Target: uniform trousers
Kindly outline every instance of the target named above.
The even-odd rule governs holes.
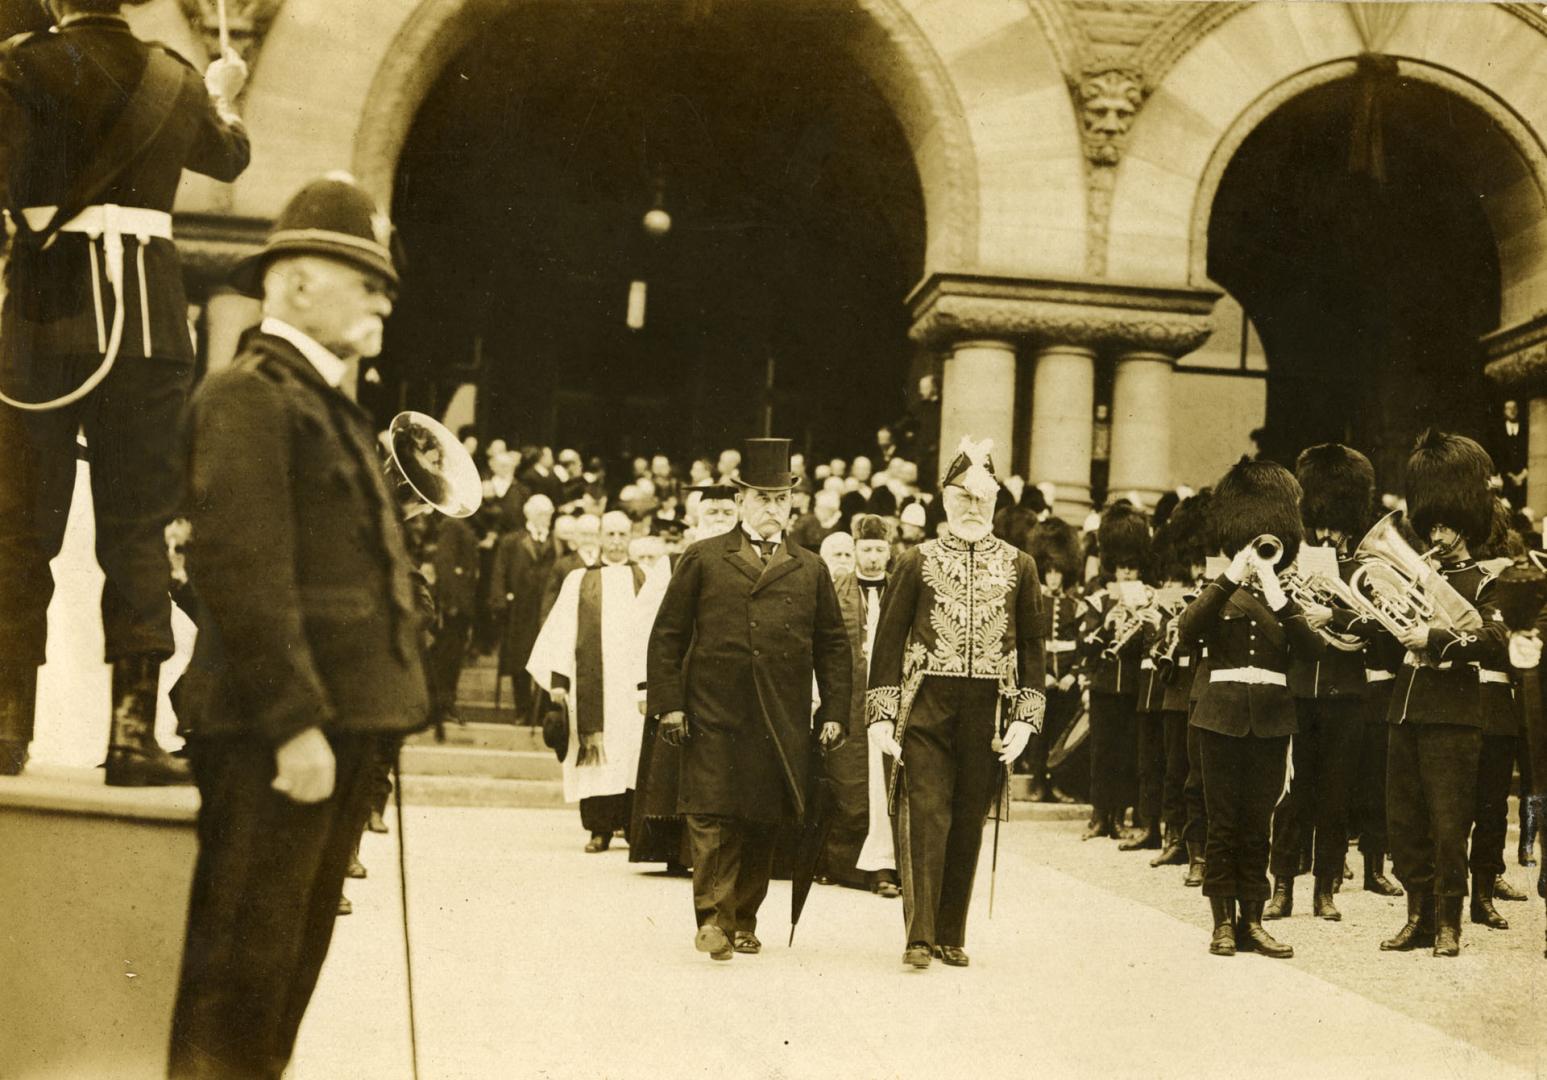
[[[712,922],[730,936],[737,931],[755,932],[758,911],[768,891],[778,831],[775,825],[722,815],[686,814],[685,820],[693,861],[693,895],[697,925],[701,927]]]
[[[1466,896],[1468,881],[1467,841],[1474,813],[1482,735],[1478,728],[1453,724],[1408,723],[1389,724],[1387,791],[1387,816],[1393,869],[1404,887],[1413,895]]]
[[[278,1078],[284,1069],[329,947],[346,872],[368,810],[381,736],[368,731],[329,735],[336,761],[334,793],[322,803],[303,805],[271,790],[276,770],[272,744],[252,736],[190,739],[190,759],[201,799],[197,828],[199,849],[194,869],[181,974],[173,1017],[168,1072],[173,1078]]]
[[[1289,737],[1230,736],[1200,729],[1199,742],[1208,819],[1203,894],[1210,896],[1229,897],[1241,900],[1266,900],[1271,893],[1267,875],[1270,850],[1270,831],[1274,807],[1282,791],[1287,761]]]
[[[1002,767],[992,749],[998,702],[998,688],[995,680],[946,677],[925,677],[913,702],[905,731],[896,820],[896,840],[908,943],[964,947],[966,922],[983,837],[984,823],[998,787]]]
[[[1138,806],[1144,827],[1158,829],[1161,820],[1167,762],[1163,714],[1158,711],[1136,714],[1137,742],[1136,746],[1138,793]]]
[[[1270,869],[1275,878],[1289,879],[1299,875],[1303,850],[1311,845],[1313,874],[1318,877],[1341,875],[1347,848],[1349,778],[1355,769],[1363,721],[1363,699],[1346,698],[1296,699],[1297,730],[1291,747],[1293,774],[1288,792],[1273,812]]]
[[[1162,789],[1162,819],[1168,828],[1180,836],[1184,832],[1187,818],[1184,793],[1189,768],[1188,753],[1188,728],[1186,711],[1169,710],[1160,714],[1162,720],[1165,767]]]
[[[182,417],[192,382],[191,364],[168,359],[123,358],[86,400],[56,411],[28,414],[0,404],[0,574],[0,658],[18,666],[39,666],[46,658],[47,612],[55,586],[49,564],[61,549],[77,475],[77,431],[83,429],[92,452],[90,473],[95,519],[96,557],[105,574],[101,604],[107,662],[145,653],[162,658],[172,655],[170,575],[165,528],[176,514],[183,491]],[[0,387],[21,400],[49,399],[76,387],[101,361],[100,355],[41,359],[25,379],[10,371],[0,372]]]
[[[1132,694],[1115,694],[1092,691],[1090,695],[1091,803],[1098,815],[1107,813],[1119,818],[1126,808],[1137,801],[1137,735],[1136,696]]]
[[[1469,867],[1474,880],[1492,881],[1505,871],[1505,850],[1508,826],[1508,798],[1513,779],[1514,763],[1521,740],[1518,736],[1483,733],[1481,740],[1469,860]]]
[[[1186,734],[1186,745],[1188,769],[1183,788],[1183,801],[1185,820],[1183,831],[1184,842],[1202,848],[1206,843],[1208,832],[1208,810],[1206,801],[1201,749],[1202,729],[1189,725]]]
[[[1359,762],[1351,777],[1350,827],[1358,833],[1358,847],[1362,855],[1384,857],[1389,850],[1386,802],[1386,783],[1389,734],[1387,720],[1394,679],[1368,684],[1363,725],[1360,737]]]

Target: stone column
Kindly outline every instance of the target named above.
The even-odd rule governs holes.
[[[1528,409],[1527,503],[1539,520],[1543,514],[1547,514],[1547,397],[1538,396],[1530,399]]]
[[[1171,469],[1171,378],[1173,359],[1162,353],[1150,351],[1127,351],[1118,356],[1114,374],[1109,492],[1116,497],[1136,490],[1152,508],[1156,499],[1173,485]]]
[[[955,343],[943,366],[939,455],[938,467],[943,470],[955,455],[962,436],[969,436],[976,441],[992,438],[996,470],[1006,475],[1012,458],[1015,414],[1016,348],[1012,341],[977,339]]]
[[[1034,367],[1028,484],[1052,481],[1057,487],[1056,513],[1070,521],[1081,521],[1091,506],[1090,485],[1095,373],[1095,350],[1069,345],[1050,345],[1038,351]]]
[[[240,335],[260,321],[260,306],[258,301],[232,291],[220,291],[212,294],[206,304],[205,319],[207,370],[213,372],[227,366],[234,357]]]

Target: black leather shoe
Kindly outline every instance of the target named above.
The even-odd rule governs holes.
[[[1514,888],[1503,875],[1499,875],[1493,885],[1493,894],[1495,899],[1510,902],[1523,902],[1527,900],[1527,896],[1522,892]]]
[[[367,870],[361,862],[357,855],[352,855],[348,866],[346,870],[346,877],[352,879],[365,879],[367,876]]]
[[[1380,895],[1394,897],[1403,895],[1403,890],[1384,875],[1384,855],[1365,854],[1364,859],[1365,868],[1363,883],[1364,890]]]
[[[1240,901],[1241,917],[1237,927],[1237,947],[1239,951],[1255,952],[1271,958],[1292,958],[1294,954],[1291,946],[1278,941],[1269,934],[1262,925],[1264,901]]]
[[[1152,826],[1132,833],[1117,845],[1120,851],[1146,850],[1159,850],[1162,846],[1162,840],[1158,826]]]
[[[1214,922],[1214,927],[1209,948],[1211,955],[1232,956],[1236,955],[1235,930],[1235,902],[1232,898],[1210,897],[1210,904]]]
[[[351,915],[353,910],[352,904],[347,897],[341,895],[336,910],[336,916]]]
[[[1380,942],[1380,949],[1384,951],[1408,951],[1433,945],[1435,936],[1434,921],[1434,900],[1432,896],[1418,896],[1410,892],[1407,896],[1407,921],[1392,938]]]
[[[382,814],[373,810],[370,815],[367,825],[368,831],[378,834],[386,834],[389,830]]]
[[[1494,887],[1493,882],[1484,880],[1474,880],[1469,912],[1470,920],[1475,924],[1483,925],[1496,930],[1507,930],[1509,926],[1508,922],[1497,910],[1493,903]]]
[[[901,897],[901,891],[899,885],[895,882],[883,880],[876,885],[875,891],[878,896],[889,899],[895,899]]]
[[[1197,888],[1202,885],[1205,871],[1204,850],[1203,845],[1190,841],[1186,844],[1188,857],[1188,870],[1184,880],[1184,886]]]
[[[1288,918],[1292,914],[1294,898],[1294,878],[1275,878],[1272,897],[1263,910],[1263,918],[1270,920]]]
[[[1169,865],[1186,865],[1189,861],[1186,849],[1181,840],[1179,835],[1173,832],[1167,838],[1165,844],[1157,856],[1150,861],[1150,867],[1159,867]]]
[[[747,931],[736,931],[734,935],[733,946],[735,952],[752,955],[760,953],[761,949],[761,943],[754,933]]]
[[[593,835],[586,845],[584,849],[586,853],[598,853],[608,851],[610,844],[611,836],[603,835]]]
[[[1455,957],[1459,955],[1461,934],[1461,908],[1464,897],[1456,896],[1436,897],[1435,932],[1433,951],[1434,957]]]
[[[1341,921],[1342,915],[1335,905],[1334,898],[1333,879],[1325,877],[1317,877],[1315,881],[1313,896],[1313,917],[1332,921]]]
[[[906,965],[918,970],[927,969],[930,965],[932,957],[932,950],[929,945],[922,943],[912,943],[906,949],[903,955],[902,962]]]
[[[700,927],[696,934],[694,942],[695,949],[700,952],[708,953],[714,961],[727,961],[734,957],[734,949],[731,941],[722,928],[710,922]]]
[[[1099,838],[1115,837],[1119,834],[1109,814],[1101,814],[1094,817],[1081,836],[1081,840],[1089,840]]]
[[[933,951],[934,956],[948,966],[957,967],[968,967],[970,962],[968,955],[963,948],[955,946],[936,946]]]
[[[0,742],[0,776],[18,776],[24,770],[29,758],[29,744],[25,742],[5,740]]]

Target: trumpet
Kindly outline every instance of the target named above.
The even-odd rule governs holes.
[[[1277,537],[1271,534],[1261,534],[1251,542],[1251,547],[1258,558],[1267,563],[1276,563],[1282,554],[1284,549],[1282,541]]]
[[[1396,527],[1396,511],[1379,520],[1361,541],[1355,553],[1360,563],[1347,584],[1351,591],[1382,626],[1398,637],[1424,626],[1438,627],[1469,638],[1482,628],[1482,616],[1427,561],[1429,553],[1420,554],[1407,543]]]
[[[396,494],[405,521],[432,511],[456,518],[465,518],[477,512],[482,500],[482,486],[474,460],[449,429],[426,414],[405,410],[394,417],[389,428],[384,455],[383,472],[389,488]]]

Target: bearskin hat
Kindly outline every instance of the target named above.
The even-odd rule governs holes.
[[[1151,540],[1148,522],[1144,514],[1126,503],[1121,502],[1110,507],[1102,514],[1097,536],[1102,567],[1108,574],[1120,567],[1146,568],[1150,558]]]
[[[1074,584],[1080,580],[1083,561],[1080,539],[1073,526],[1059,518],[1051,517],[1037,523],[1031,530],[1027,539],[1027,550],[1044,576],[1047,570],[1060,570],[1066,584]]]
[[[1429,429],[1421,435],[1408,462],[1405,490],[1409,517],[1416,531],[1425,543],[1435,525],[1445,525],[1460,533],[1471,547],[1486,543],[1493,524],[1493,498],[1487,485],[1495,467],[1488,453],[1472,438]]]
[[[1303,535],[1300,513],[1301,489],[1293,474],[1276,462],[1243,458],[1215,484],[1209,508],[1210,533],[1215,551],[1232,555],[1261,535],[1268,534],[1277,537],[1283,545],[1283,552],[1276,565],[1280,570],[1294,563]]]
[[[1375,479],[1373,466],[1367,457],[1358,451],[1337,443],[1326,443],[1307,448],[1298,455],[1295,467],[1296,477],[1302,489],[1301,518],[1307,531],[1318,529],[1336,530],[1356,542],[1373,523],[1374,489]]]
[[[1192,578],[1193,566],[1204,562],[1209,549],[1206,534],[1205,508],[1208,500],[1204,495],[1194,495],[1176,503],[1163,524],[1156,531],[1153,545],[1154,559],[1154,577],[1157,583],[1172,580],[1185,582]]]

